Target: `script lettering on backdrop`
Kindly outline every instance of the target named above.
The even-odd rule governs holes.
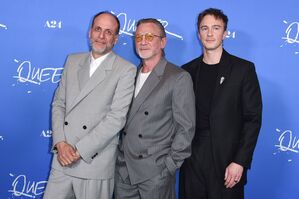
[[[7,26],[5,25],[0,23],[0,29],[4,29],[7,30]]]
[[[122,25],[120,28],[120,34],[124,34],[129,36],[133,36],[133,32],[135,32],[136,28],[137,20],[135,19],[131,19],[127,17],[127,13],[121,12],[123,13],[118,13],[118,14],[112,11],[110,12],[114,14],[118,17]],[[180,35],[176,33],[172,32],[167,29],[168,23],[168,21],[161,19],[157,19],[161,22],[165,29],[165,32],[170,35],[181,40],[183,40],[183,37]]]
[[[282,37],[282,38],[285,42],[284,44],[279,47],[282,47],[288,44],[298,45],[299,43],[299,22],[292,22],[290,23],[285,20],[283,22],[288,25],[285,31],[285,36]],[[295,51],[294,54],[299,54],[299,51]]]
[[[27,61],[22,61],[15,59],[14,62],[18,64],[17,73],[18,74],[12,77],[15,78],[19,81],[17,82],[25,83],[29,83],[39,85],[46,82],[57,83],[59,82],[62,74],[63,68],[53,68],[49,67],[45,68],[36,67],[32,66],[31,61],[25,60]]]
[[[120,34],[124,34],[130,36],[132,36],[136,29],[137,20],[135,19],[130,19],[127,15],[127,13],[122,12],[118,14],[112,11],[110,12],[114,14],[118,17],[122,25],[120,28]],[[177,33],[169,31],[167,27],[168,27],[169,24],[168,21],[162,19],[158,19],[162,24],[164,26],[166,34],[170,35],[178,39],[183,40],[183,36]],[[234,31],[227,31],[227,35],[226,38],[233,38],[233,40],[236,36],[236,32]],[[126,45],[126,43],[123,44]]]
[[[23,174],[17,176],[13,174],[9,174],[13,179],[11,186],[11,189],[7,191],[10,192],[11,192],[13,198],[19,197],[20,198],[39,198],[44,192],[47,182],[48,181],[31,181]]]
[[[291,130],[284,130],[276,129],[276,131],[279,135],[277,142],[278,143],[274,146],[278,148],[278,152],[285,152],[290,153],[299,154],[299,137]],[[287,160],[290,162],[293,160],[291,159]],[[273,154],[276,155],[276,153]]]

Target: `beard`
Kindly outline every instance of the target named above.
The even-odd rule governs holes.
[[[159,53],[152,50],[150,51],[143,51],[138,49],[137,52],[137,53],[141,59],[147,60],[152,58],[153,57]]]
[[[109,43],[106,43],[106,45],[102,47],[95,47],[94,43],[96,43],[92,40],[90,40],[90,45],[93,52],[99,55],[104,55],[111,51],[114,45]]]

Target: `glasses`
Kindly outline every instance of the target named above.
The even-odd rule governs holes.
[[[144,37],[146,41],[149,42],[153,41],[154,37],[164,38],[162,36],[150,33],[145,33],[143,34],[136,34],[135,37],[136,42],[141,42],[143,39]]]

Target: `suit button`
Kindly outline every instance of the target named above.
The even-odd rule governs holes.
[[[139,134],[138,137],[141,138],[142,138],[142,134]]]
[[[138,156],[139,160],[140,159],[144,157],[141,155]]]
[[[145,111],[144,114],[147,115],[148,115],[148,111]]]
[[[66,125],[68,125],[68,122],[66,121],[63,123]]]
[[[95,154],[90,158],[93,159],[99,154],[97,153]]]
[[[87,126],[85,125],[82,127],[85,131],[87,128]]]
[[[123,133],[124,136],[127,134],[124,130]]]

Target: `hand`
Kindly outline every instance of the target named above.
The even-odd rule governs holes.
[[[75,152],[75,161],[79,160],[81,157],[77,149]]]
[[[240,165],[236,163],[233,162],[226,168],[225,173],[225,179],[224,177],[225,183],[223,184],[227,187],[225,188],[231,188],[235,186],[240,180],[242,176],[244,168]]]
[[[79,159],[76,153],[76,152],[72,146],[67,143],[63,141],[58,143],[57,142],[56,146],[58,153],[57,160],[58,158],[59,163],[63,166],[68,166]]]

